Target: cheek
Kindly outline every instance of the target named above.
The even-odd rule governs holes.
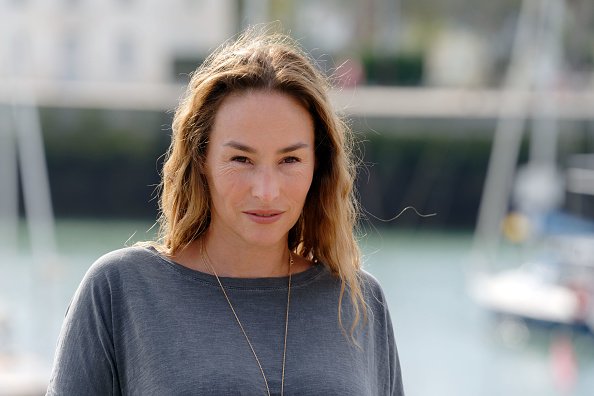
[[[227,166],[216,167],[213,172],[209,174],[209,184],[211,187],[211,193],[220,197],[220,199],[227,201],[236,195],[243,188],[242,183],[243,179],[237,170]]]
[[[290,193],[289,192],[290,196],[293,200],[298,201],[303,204],[305,200],[312,183],[313,177],[313,169],[303,169],[298,172],[292,179],[288,184]]]

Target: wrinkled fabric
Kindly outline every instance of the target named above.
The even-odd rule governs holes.
[[[94,263],[85,276],[69,306],[59,338],[48,395],[266,395],[265,383],[255,359],[214,276],[193,270],[164,258],[151,248],[133,247],[111,252]],[[369,274],[362,272],[363,289],[369,311],[365,323],[354,332],[355,342],[349,336],[352,314],[348,290],[342,300],[342,328],[337,317],[341,282],[320,264],[292,277],[284,391],[284,395],[403,395],[400,369],[390,316],[379,283]],[[221,277],[222,282],[262,365],[272,394],[280,394],[288,277],[250,279]]]

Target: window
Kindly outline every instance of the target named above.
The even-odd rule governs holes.
[[[176,56],[173,60],[173,66],[172,64],[173,74],[173,80],[178,83],[187,84],[189,81],[190,73],[194,72],[197,67],[204,61],[204,58],[187,56]]]
[[[6,60],[7,65],[5,66],[10,76],[25,78],[30,77],[32,65],[31,66],[32,57],[31,50],[32,48],[30,36],[26,31],[16,31],[12,37],[11,43],[10,54]]]
[[[64,36],[62,43],[62,50],[61,48],[63,62],[61,72],[61,77],[64,79],[71,80],[75,79],[79,77],[78,63],[79,59],[80,43],[75,33],[71,32]]]
[[[134,67],[136,60],[136,48],[133,41],[131,37],[127,35],[122,35],[119,39],[116,46],[116,64],[117,62],[116,72],[119,77],[131,77],[134,71]]]

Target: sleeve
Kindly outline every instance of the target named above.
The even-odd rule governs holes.
[[[46,396],[61,395],[120,395],[113,340],[111,306],[111,287],[107,276],[100,266],[94,265],[85,276],[74,296],[68,308],[60,333],[51,376]]]
[[[374,353],[377,378],[378,394],[393,396],[404,396],[404,392],[401,369],[391,316],[389,310],[387,301],[383,290],[378,280],[368,273],[365,273],[366,277],[366,281],[363,288],[368,306],[372,315],[371,319],[373,323],[375,343],[374,341],[375,348]]]
[[[387,340],[389,355],[390,379],[390,395],[395,396],[404,396],[404,392],[402,378],[401,370],[397,348],[394,335],[393,326],[387,304],[384,304],[386,322]]]

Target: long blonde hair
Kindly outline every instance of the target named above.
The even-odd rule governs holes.
[[[361,263],[360,252],[354,233],[358,215],[358,205],[354,193],[355,163],[352,153],[353,143],[350,129],[333,110],[328,97],[329,82],[297,44],[286,35],[251,29],[233,41],[228,42],[212,53],[192,75],[185,97],[178,106],[172,123],[173,135],[162,173],[160,208],[160,235],[159,246],[163,252],[172,255],[205,234],[210,224],[210,193],[203,170],[209,137],[216,113],[221,103],[229,94],[249,90],[268,90],[287,94],[301,102],[310,113],[314,122],[316,169],[300,218],[289,233],[288,244],[290,249],[301,256],[323,264],[342,281],[338,310],[339,319],[342,324],[342,300],[345,290],[349,288],[354,314],[351,335],[360,319],[365,304],[359,278]]]

